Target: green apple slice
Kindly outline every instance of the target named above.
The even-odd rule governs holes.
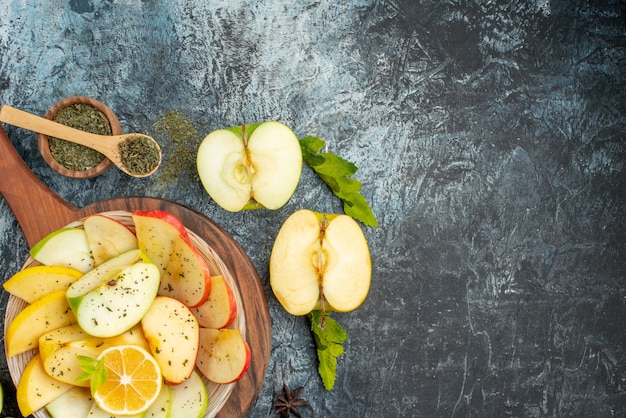
[[[43,238],[31,249],[30,254],[34,259],[45,265],[71,267],[84,273],[92,269],[94,265],[93,258],[90,251],[85,231],[81,228],[62,228],[51,233]]]
[[[171,412],[172,398],[170,386],[166,385],[162,385],[160,393],[156,399],[144,414],[142,418],[170,418]]]
[[[203,417],[208,405],[208,393],[205,385],[199,374],[194,370],[189,378],[179,385],[170,386],[171,394],[172,398],[170,414],[169,418],[199,418]]]
[[[68,289],[66,295],[70,306],[74,312],[78,324],[90,335],[101,337],[108,337],[121,334],[136,325],[150,307],[156,296],[160,280],[160,269],[153,263],[139,250],[131,250],[105,262],[72,284]]]
[[[199,176],[206,191],[222,208],[232,212],[261,207],[269,209],[277,209],[285,205],[295,191],[300,179],[302,167],[302,153],[298,139],[291,129],[280,122],[269,121],[259,124],[245,125],[239,128],[221,129],[212,132],[202,141],[197,154],[197,167]]]
[[[52,418],[86,418],[94,402],[89,388],[83,387],[74,387],[46,405],[46,409]]]

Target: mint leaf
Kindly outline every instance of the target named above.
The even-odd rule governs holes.
[[[308,316],[311,322],[311,329],[313,333],[316,344],[319,364],[318,371],[326,390],[330,391],[334,386],[336,376],[337,364],[337,358],[344,353],[343,343],[348,339],[347,333],[343,327],[336,321],[327,315],[323,315],[321,311],[316,310],[311,312]]]
[[[105,383],[108,377],[108,372],[102,360],[98,360],[87,356],[78,355],[77,358],[80,367],[83,372],[76,379],[78,382],[83,381],[90,380],[91,393],[95,393],[100,386]]]
[[[378,223],[376,218],[366,200],[360,193],[362,185],[360,181],[351,177],[358,169],[356,165],[349,161],[335,154],[328,152],[320,153],[326,143],[319,138],[311,136],[306,136],[299,140],[304,160],[330,188],[335,195],[344,203],[344,212],[348,215],[368,226],[377,227]]]

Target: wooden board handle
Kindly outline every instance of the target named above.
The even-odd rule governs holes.
[[[47,234],[56,229],[68,224],[76,219],[76,212],[77,208],[62,199],[41,182],[25,163],[19,155],[8,137],[4,128],[0,125],[0,183],[0,193],[4,198],[14,214],[24,233],[27,242],[30,248]]]

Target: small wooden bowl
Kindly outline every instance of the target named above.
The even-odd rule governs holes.
[[[38,144],[40,152],[44,160],[52,169],[65,176],[73,178],[84,179],[91,178],[102,174],[112,166],[112,162],[106,157],[96,166],[85,170],[72,170],[67,168],[55,160],[50,150],[48,136],[43,134],[38,134]],[[44,116],[46,119],[53,120],[57,113],[62,109],[75,104],[84,104],[89,105],[97,109],[105,115],[111,127],[111,135],[122,135],[122,130],[121,125],[118,119],[111,109],[101,102],[95,99],[84,96],[73,96],[61,100],[53,105]]]

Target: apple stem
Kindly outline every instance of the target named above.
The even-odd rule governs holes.
[[[246,130],[246,126],[245,123],[242,123],[242,138],[244,143],[244,147],[246,147],[247,149],[248,141]]]

